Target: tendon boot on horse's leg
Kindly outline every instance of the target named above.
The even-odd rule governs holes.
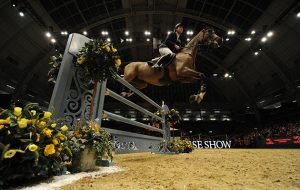
[[[129,89],[128,89],[123,86],[122,87],[122,92],[119,94],[124,97],[129,97],[133,95],[135,93],[133,92]]]
[[[170,64],[171,64],[174,59],[176,56],[176,54],[174,53],[169,53],[171,54],[164,55],[160,57],[157,61],[152,67],[155,68],[166,67]]]
[[[199,104],[204,98],[204,96],[206,92],[206,84],[201,84],[201,87],[199,92],[195,95],[191,95],[189,99],[190,104],[191,103],[194,103],[195,102]]]

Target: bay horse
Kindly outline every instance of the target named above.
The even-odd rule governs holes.
[[[191,40],[188,43],[181,51],[177,53],[175,58],[173,60],[167,67],[158,69],[159,68],[154,68],[146,62],[132,62],[125,66],[123,79],[127,81],[131,84],[138,89],[142,89],[147,87],[149,83],[156,86],[163,86],[169,84],[173,81],[179,81],[182,83],[192,83],[200,81],[201,87],[197,94],[190,96],[190,101],[199,103],[203,100],[205,93],[205,84],[204,80],[205,76],[204,74],[195,70],[196,69],[195,60],[198,49],[198,44],[205,44],[209,45],[214,48],[220,47],[222,40],[212,29],[203,29]],[[122,92],[121,95],[128,97],[134,93]]]

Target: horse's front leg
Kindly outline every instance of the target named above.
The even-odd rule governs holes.
[[[192,83],[193,82],[200,81],[200,89],[197,94],[193,95],[190,96],[190,103],[192,103],[196,102],[199,104],[204,98],[206,91],[206,87],[205,78],[206,78],[204,74],[195,70],[191,69],[187,67],[185,67],[183,71],[180,73],[181,75],[185,80],[181,80],[183,81],[187,81]]]

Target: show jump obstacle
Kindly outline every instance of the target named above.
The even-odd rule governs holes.
[[[125,131],[111,129],[102,127],[107,131],[113,135],[115,141],[116,153],[127,153],[153,151],[158,151],[159,143],[165,142],[162,151],[167,152],[166,144],[170,139],[170,129],[168,123],[165,119],[165,115],[170,111],[164,103],[160,106],[115,73],[114,79],[131,90],[145,100],[161,111],[162,118],[156,115],[110,90],[106,86],[107,80],[98,82],[96,88],[96,94],[94,97],[93,106],[91,103],[93,89],[89,88],[83,81],[79,71],[73,66],[73,59],[86,42],[90,41],[90,39],[80,34],[73,33],[69,35],[68,40],[57,79],[53,92],[49,106],[49,110],[55,109],[53,117],[57,118],[62,117],[66,117],[68,122],[71,124],[78,118],[86,120],[92,119],[97,121],[101,125],[101,121],[104,116],[110,119],[161,133],[163,137],[157,137],[148,135],[144,135]],[[113,113],[103,110],[105,95],[107,95],[151,117],[161,121],[162,125],[162,129],[157,128],[135,121],[129,119]],[[90,115],[90,107],[94,108],[93,109],[91,118]]]

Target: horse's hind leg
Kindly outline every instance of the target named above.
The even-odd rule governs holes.
[[[127,65],[124,70],[124,75],[123,79],[125,80],[134,86],[135,88],[140,89],[146,88],[148,85],[147,83],[141,80],[137,79],[137,67],[133,66],[135,65]],[[122,92],[121,95],[125,97],[128,97],[134,94],[133,92]]]

